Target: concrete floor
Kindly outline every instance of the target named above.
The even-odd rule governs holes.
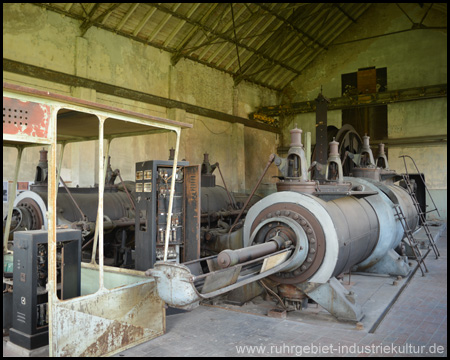
[[[276,305],[256,300],[242,307],[231,306],[227,309],[214,306],[201,306],[190,312],[185,312],[167,316],[165,335],[119,353],[114,357],[181,356],[229,357],[242,356],[395,356],[447,356],[447,234],[446,223],[439,227],[430,227],[441,255],[437,261],[432,250],[424,261],[429,271],[423,278],[419,269],[408,278],[400,280],[397,285],[393,285],[393,277],[373,277],[352,275],[350,283],[366,315],[361,321],[363,328],[358,330],[354,323],[337,321],[324,310],[312,304],[305,313],[297,312],[289,313],[285,320],[265,316],[268,307]],[[10,346],[4,337],[3,356],[27,356]],[[419,233],[415,237],[420,240],[423,234]],[[344,278],[344,286],[348,279]]]
[[[436,261],[433,251],[429,252],[425,262],[429,271],[424,278],[418,269],[403,289],[401,282],[395,288],[402,291],[387,313],[383,315],[384,307],[376,320],[368,308],[381,308],[376,305],[382,303],[388,306],[390,299],[366,297],[364,310],[367,314],[362,321],[364,328],[357,331],[355,324],[339,322],[324,316],[317,316],[314,323],[312,313],[307,316],[282,320],[236,309],[232,310],[207,306],[201,306],[191,312],[167,316],[167,331],[165,335],[117,354],[116,356],[206,356],[210,357],[261,356],[401,356],[447,356],[447,234],[446,225],[442,228],[429,227],[437,238],[436,242],[441,255]],[[383,293],[387,283],[382,283],[379,287]],[[394,289],[393,278],[389,278],[390,287]],[[419,233],[415,238],[419,239],[423,235]],[[357,281],[353,276],[351,282]]]

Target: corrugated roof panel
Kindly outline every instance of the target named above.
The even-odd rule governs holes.
[[[369,3],[233,3],[233,13],[229,3],[41,3],[36,5],[73,17],[80,21],[80,34],[94,26],[127,36],[172,53],[172,62],[175,66],[179,59],[184,57],[232,74],[239,82],[243,79],[281,90],[322,52],[344,31],[354,24],[365,11],[370,7]],[[447,5],[433,4],[432,11],[447,13]],[[424,14],[430,6],[424,6],[414,11]]]

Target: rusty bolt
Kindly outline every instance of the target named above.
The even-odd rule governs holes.
[[[402,280],[403,279],[402,276],[397,276],[397,280]]]
[[[397,286],[398,285],[398,281],[396,280],[393,281],[393,286]]]
[[[359,330],[363,330],[364,328],[364,326],[362,322],[357,322],[356,325],[356,329]]]

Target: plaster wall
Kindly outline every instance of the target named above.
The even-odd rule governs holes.
[[[277,92],[244,82],[234,88],[233,80],[229,75],[188,60],[180,60],[174,68],[170,63],[171,54],[92,26],[81,38],[78,21],[32,5],[22,4],[4,4],[3,27],[3,57],[9,59],[130,89],[177,100],[237,116],[245,117],[258,106],[277,103]],[[249,131],[241,124],[234,124],[188,113],[178,109],[172,109],[99,93],[90,89],[68,86],[3,71],[3,81],[80,98],[121,108],[193,124],[193,128],[182,130],[179,159],[185,159],[192,164],[202,164],[204,153],[209,153],[211,163],[219,162],[228,188],[232,191],[245,192],[252,188],[263,168],[258,172],[245,172],[246,163],[256,163],[253,158],[262,155],[265,160],[275,149],[276,135],[261,130]],[[170,147],[175,147],[175,133],[165,133],[112,140],[110,152],[112,168],[121,170],[123,180],[133,180],[135,162],[153,159],[168,160]],[[96,140],[86,143],[75,143],[66,145],[61,176],[72,186],[92,186],[98,182],[98,144]],[[35,168],[39,159],[39,148],[26,149],[19,173],[19,181],[33,181]],[[3,148],[3,180],[13,180],[16,149]],[[216,183],[222,186],[222,180],[217,172]]]
[[[374,3],[360,18],[357,23],[335,40],[328,50],[322,50],[311,65],[306,68],[301,75],[290,84],[289,93],[292,102],[312,101],[316,98],[322,86],[324,96],[331,98],[341,96],[341,74],[355,72],[360,68],[374,66],[378,68],[386,67],[388,90],[402,89],[430,85],[443,84],[447,82],[447,30],[412,29],[412,23],[394,3],[389,4]],[[388,139],[394,139],[447,134],[447,98],[434,99],[397,103],[388,105]],[[447,191],[447,143],[436,146],[412,144],[404,147],[386,145],[390,168],[396,170],[400,173],[404,171],[403,161],[397,157],[403,154],[413,156],[420,170],[425,174],[428,187],[433,191],[438,191],[441,195]],[[312,144],[315,144],[315,113],[306,113],[283,119],[286,125],[283,130],[283,146],[289,146],[289,132],[296,124],[305,131],[312,131]],[[422,24],[430,26],[447,26],[446,15],[432,8]],[[402,4],[401,6],[414,22],[419,23],[428,7],[420,8],[418,4]],[[328,111],[328,125],[333,125],[339,128],[342,123],[342,111]],[[442,218],[446,218],[447,201],[440,201],[439,205]],[[370,39],[359,41],[354,40],[370,37]],[[378,37],[379,34],[392,34]]]

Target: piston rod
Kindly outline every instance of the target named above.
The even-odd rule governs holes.
[[[223,251],[218,255],[217,259],[218,263],[221,268],[227,268],[234,265],[256,259],[275,252],[285,247],[290,244],[290,241],[286,241],[280,236],[276,235],[267,242],[261,244],[255,245],[249,247],[233,250],[228,249]]]

